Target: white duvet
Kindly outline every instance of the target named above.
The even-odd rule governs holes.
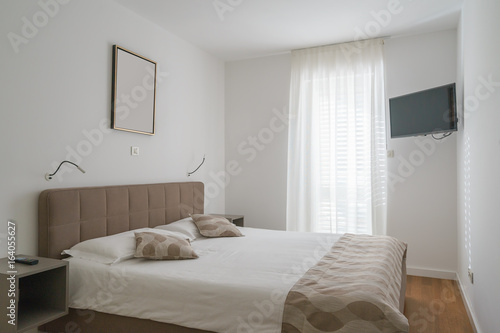
[[[199,238],[192,242],[192,246],[198,255],[199,259],[189,260],[155,261],[143,259],[130,259],[112,266],[70,257],[70,307],[78,309],[90,309],[102,312],[147,319],[217,332],[280,332],[284,301],[288,292],[298,279],[328,251],[340,235],[289,232],[247,228],[239,228],[246,237],[222,238]]]

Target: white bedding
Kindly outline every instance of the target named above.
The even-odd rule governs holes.
[[[328,251],[341,235],[287,232],[248,228],[239,228],[246,237],[222,238],[199,238],[192,242],[192,246],[200,258],[192,260],[153,261],[143,259],[130,259],[112,266],[75,258],[66,259],[70,262],[70,307],[78,309],[90,309],[102,312],[147,319],[217,332],[280,332],[284,300],[288,292],[298,279]]]

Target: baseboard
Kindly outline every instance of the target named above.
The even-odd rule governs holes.
[[[467,313],[472,327],[475,333],[481,333],[476,324],[477,321],[471,306],[470,307],[470,302],[468,297],[467,296],[464,291],[463,285],[460,278],[458,274],[456,274],[456,278],[463,302]]]
[[[412,267],[407,267],[407,274],[410,275],[425,277],[443,279],[455,280],[457,276],[456,272],[448,271],[435,270],[431,269],[427,269]]]

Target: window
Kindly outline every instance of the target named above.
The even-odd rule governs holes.
[[[292,70],[289,141],[287,219],[287,230],[340,233],[385,233],[385,206],[386,200],[385,109],[382,40],[365,41],[364,46],[349,54],[345,52],[345,44],[295,51],[292,55]]]

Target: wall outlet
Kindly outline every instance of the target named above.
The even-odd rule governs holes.
[[[139,152],[139,147],[131,147],[131,155],[134,156],[138,156],[140,151]]]
[[[474,283],[474,274],[471,268],[469,266],[468,271],[468,275],[469,279],[472,284]]]

